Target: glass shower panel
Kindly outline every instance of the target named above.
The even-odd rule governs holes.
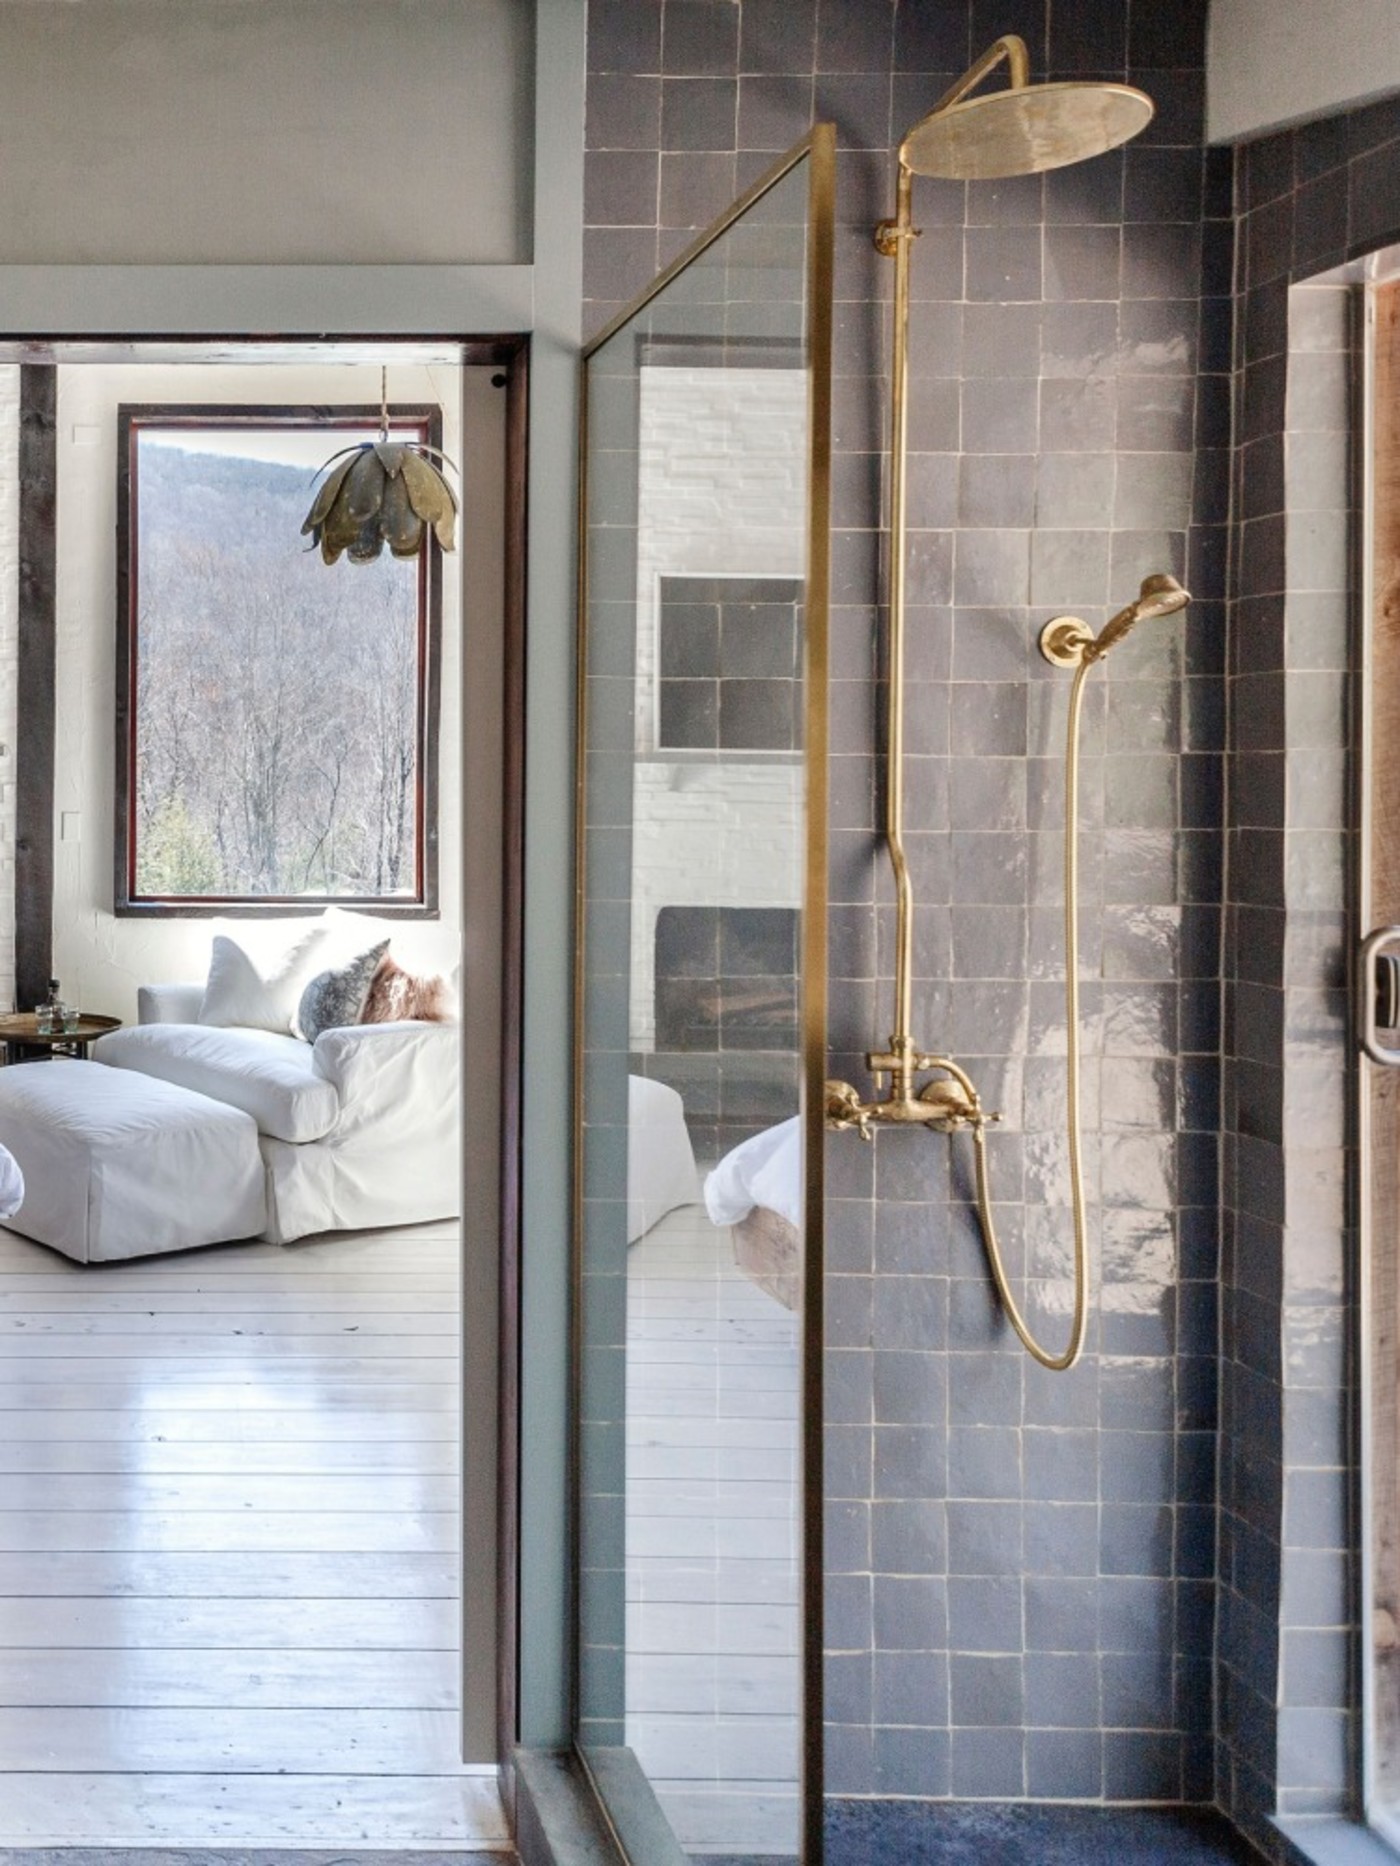
[[[580,1552],[579,1749],[622,1837],[640,1820],[648,1857],[795,1857],[800,1845],[803,1772],[803,1286],[809,1177],[804,1088],[819,983],[806,976],[804,910],[823,880],[809,846],[809,741],[824,734],[824,586],[814,607],[809,578],[809,481],[813,456],[809,151],[804,152],[589,354],[586,377],[581,958],[579,986]]]

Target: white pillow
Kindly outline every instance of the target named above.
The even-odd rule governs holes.
[[[213,937],[210,968],[198,1019],[201,1024],[218,1027],[244,1027],[290,1034],[302,991],[319,966],[319,957],[325,936],[320,925],[313,925],[276,953],[254,960],[239,942],[223,934]]]

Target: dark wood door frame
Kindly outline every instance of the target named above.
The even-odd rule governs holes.
[[[519,1462],[523,959],[524,911],[526,583],[529,335],[507,333],[410,339],[454,345],[464,366],[497,368],[506,397],[503,690],[501,1002],[500,1234],[498,1312],[496,1629],[498,1765],[507,1773],[518,1738],[519,1598]],[[28,353],[51,342],[55,361],[21,364],[16,882],[16,989],[21,1005],[41,999],[52,967],[55,773],[57,369],[62,360],[62,339],[27,340]],[[194,339],[167,334],[141,343],[209,343],[284,350],[296,340],[236,335]],[[361,347],[410,341],[402,334],[344,338]],[[324,334],[307,344],[321,349],[340,340]],[[86,351],[103,339],[84,338]]]
[[[45,997],[53,963],[54,791],[56,736],[56,366],[28,363],[20,365],[18,554],[18,655],[17,659],[15,881],[15,999],[18,1010],[31,1007]]]

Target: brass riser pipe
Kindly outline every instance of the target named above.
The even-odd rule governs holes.
[[[1169,576],[1144,582],[1142,600],[1114,618],[1098,640],[1078,621],[1070,634],[1041,644],[1049,659],[1074,669],[1066,770],[1067,1117],[1074,1234],[1074,1305],[1068,1344],[1059,1355],[1044,1349],[1031,1330],[1010,1287],[992,1212],[985,1127],[1000,1117],[984,1110],[971,1079],[953,1059],[919,1049],[912,1034],[914,896],[904,840],[904,798],[908,401],[908,345],[914,173],[962,179],[1038,172],[1101,153],[1140,131],[1152,114],[1151,101],[1132,87],[1086,81],[1030,86],[1028,50],[1018,36],[999,38],[904,139],[899,150],[895,215],[875,228],[875,246],[895,265],[890,398],[890,501],[886,596],[888,617],[885,838],[894,879],[896,919],[893,1025],[887,1050],[867,1052],[866,1063],[882,1093],[867,1101],[848,1082],[827,1083],[827,1124],[872,1138],[877,1127],[923,1125],[941,1133],[972,1129],[979,1214],[997,1295],[1022,1344],[1041,1365],[1056,1372],[1074,1366],[1083,1345],[1087,1307],[1087,1248],[1080,1132],[1080,1062],[1078,954],[1078,745],[1083,686],[1092,665],[1142,617],[1180,607],[1187,597]],[[969,104],[964,100],[1004,61],[1009,67],[1009,88]],[[971,160],[970,133],[995,155],[991,166]],[[966,131],[975,110],[982,130]]]
[[[891,501],[888,571],[889,654],[887,704],[887,756],[885,830],[896,895],[895,1001],[890,1051],[896,1062],[893,1087],[899,1098],[910,1099],[913,1092],[912,984],[914,896],[903,837],[903,768],[904,764],[907,514],[908,335],[911,247],[918,233],[912,224],[912,174],[900,168],[895,223],[890,232],[894,262],[895,327],[891,375]]]

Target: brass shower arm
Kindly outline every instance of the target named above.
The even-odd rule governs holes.
[[[1025,89],[1030,83],[1029,53],[1024,41],[1018,35],[1004,35],[995,42],[906,134],[899,148],[896,190],[896,213],[892,218],[879,222],[875,234],[875,245],[884,257],[894,257],[898,243],[919,237],[920,230],[912,226],[912,182],[915,171],[905,152],[926,123],[969,95],[1000,63],[1007,62],[1011,89]]]
[[[1009,34],[999,38],[974,63],[906,135],[900,149],[901,167],[907,166],[904,152],[907,145],[922,127],[933,117],[963,100],[1003,61],[1009,66],[1009,81],[1011,89],[1024,89],[1030,84],[1030,67],[1029,54],[1024,40],[1017,35]]]

